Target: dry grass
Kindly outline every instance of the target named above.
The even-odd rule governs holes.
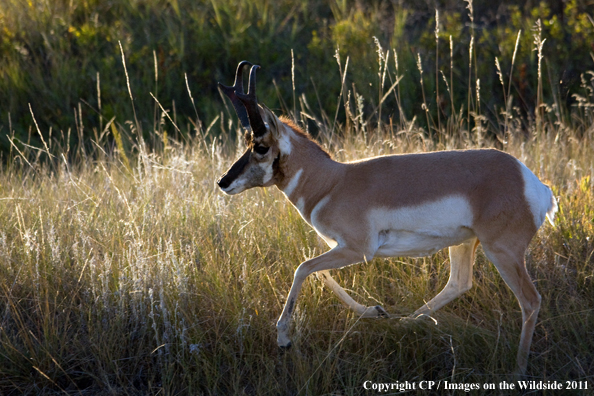
[[[232,145],[205,144],[198,139],[186,144],[174,144],[164,153],[150,153],[141,148],[129,171],[117,153],[69,165],[59,158],[26,164],[15,157],[3,167],[0,177],[0,270],[2,307],[0,319],[0,388],[3,394],[97,394],[310,394],[361,394],[364,380],[383,382],[445,379],[460,382],[500,382],[513,367],[521,323],[518,304],[491,264],[479,253],[473,290],[437,313],[437,326],[428,321],[359,320],[313,277],[305,285],[295,316],[294,349],[284,355],[276,349],[274,325],[298,263],[326,248],[276,189],[254,190],[233,197],[223,196],[213,182],[234,157]],[[543,306],[535,335],[529,367],[530,377],[545,380],[590,379],[594,371],[592,326],[594,303],[592,245],[594,204],[591,179],[594,154],[593,129],[579,135],[549,123],[547,132],[527,138],[512,133],[504,149],[521,159],[544,180],[552,184],[561,206],[556,226],[545,225],[533,243],[526,262],[543,298]],[[337,280],[367,304],[381,303],[391,312],[410,313],[442,288],[448,277],[448,256],[443,252],[429,258],[377,260],[337,272]],[[434,147],[416,131],[384,130],[364,136],[347,131],[344,136],[324,143],[343,160],[378,154],[494,145],[494,141],[474,141],[468,136],[449,138]]]
[[[522,320],[516,299],[480,250],[474,270],[474,288],[441,310],[433,321],[361,320],[345,308],[312,276],[305,284],[294,315],[293,348],[284,354],[276,346],[275,324],[298,263],[327,249],[276,188],[251,190],[233,198],[222,194],[213,183],[239,153],[242,144],[199,136],[181,143],[166,135],[167,122],[154,126],[160,142],[150,151],[140,139],[132,137],[133,153],[125,153],[120,142],[112,152],[63,147],[55,136],[40,148],[11,153],[1,167],[0,185],[0,394],[44,394],[341,395],[369,394],[362,388],[364,381],[385,382],[430,380],[485,384],[511,381]],[[569,122],[545,106],[538,124],[507,113],[499,126],[490,130],[476,114],[472,123],[463,115],[441,120],[443,127],[428,133],[417,127],[415,120],[385,123],[381,129],[370,126],[377,115],[365,116],[357,105],[361,99],[345,90],[338,102],[345,103],[348,127],[331,122],[325,114],[312,114],[302,101],[301,116],[316,121],[321,131],[317,139],[338,159],[347,160],[383,154],[494,146],[515,155],[553,188],[561,207],[555,226],[545,225],[531,244],[526,265],[544,299],[528,366],[528,377],[537,380],[582,380],[594,388],[594,243],[594,135],[591,98],[585,97]],[[447,253],[421,259],[381,259],[335,272],[337,278],[362,304],[382,304],[389,312],[409,314],[445,286],[449,273]],[[123,128],[112,128],[112,135],[121,142]],[[508,133],[494,137],[505,123]],[[223,133],[231,126],[218,124]],[[380,87],[379,98],[389,92]]]

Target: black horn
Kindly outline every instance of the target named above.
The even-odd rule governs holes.
[[[236,96],[242,101],[246,109],[252,131],[255,137],[263,136],[267,131],[265,124],[261,116],[255,92],[256,88],[256,71],[261,67],[258,65],[253,65],[250,70],[249,85],[247,94],[236,92]]]
[[[234,84],[232,87],[226,86],[218,82],[219,86],[223,93],[227,95],[231,101],[234,108],[242,125],[247,131],[251,131],[250,121],[247,110],[242,101],[238,98],[237,94],[243,95],[243,76],[242,72],[244,67],[248,65],[252,66],[252,63],[247,61],[243,61],[238,64]]]

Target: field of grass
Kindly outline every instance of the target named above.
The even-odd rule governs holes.
[[[297,304],[292,331],[293,348],[283,353],[276,347],[276,324],[298,263],[328,249],[276,188],[254,189],[233,197],[222,194],[214,182],[243,151],[235,117],[215,93],[208,99],[221,113],[211,118],[176,117],[174,105],[154,106],[153,98],[139,95],[130,69],[131,84],[120,81],[124,99],[111,109],[132,108],[142,99],[153,104],[112,121],[105,116],[91,129],[82,117],[59,132],[31,122],[28,141],[11,140],[0,167],[0,395],[372,395],[362,386],[367,380],[376,383],[435,381],[488,384],[512,381],[522,317],[515,297],[479,248],[472,290],[440,310],[432,320],[359,319],[313,276],[307,279]],[[479,78],[426,71],[419,83],[419,69],[397,70],[386,50],[369,36],[366,55],[374,57],[374,98],[363,97],[351,80],[347,57],[325,60],[335,71],[334,80],[345,81],[332,113],[326,111],[324,91],[319,105],[294,91],[282,92],[281,108],[316,132],[316,139],[338,160],[345,161],[378,155],[494,146],[515,156],[551,187],[560,204],[554,227],[546,223],[532,242],[527,255],[527,267],[543,299],[529,360],[527,380],[571,382],[594,389],[594,79],[585,73],[574,107],[561,104],[536,62],[529,90],[536,93],[533,113],[518,110],[518,89],[512,89],[513,61],[505,59],[509,72],[493,65],[504,108],[482,103]],[[441,290],[450,275],[447,250],[430,257],[379,259],[333,272],[335,279],[363,305],[383,305],[391,313],[408,315]],[[455,100],[463,111],[425,112],[419,110],[389,118],[388,96],[392,107],[405,104],[398,80],[423,92],[418,108],[426,109],[439,101],[425,81],[442,77],[446,96],[453,85],[473,87],[473,93]],[[127,52],[125,43],[116,57],[150,56]],[[543,395],[583,394],[567,391],[536,391]],[[261,90],[273,89],[273,81],[260,78]],[[189,87],[179,84],[185,96],[196,97]],[[534,30],[535,51],[544,39]],[[470,395],[495,394],[486,390],[474,390]],[[411,394],[432,394],[416,388]],[[231,73],[222,82],[232,83]]]
[[[251,190],[238,196],[223,196],[214,183],[241,149],[241,143],[199,137],[180,143],[161,133],[161,147],[150,152],[139,139],[132,154],[116,149],[106,153],[97,145],[92,153],[60,146],[55,138],[38,149],[12,153],[0,172],[0,394],[65,394],[345,395],[374,394],[363,389],[364,381],[384,382],[433,380],[483,384],[511,380],[522,319],[514,296],[480,251],[474,270],[474,287],[461,298],[439,311],[434,321],[361,320],[345,308],[314,276],[307,280],[296,309],[292,350],[283,353],[277,349],[274,326],[298,263],[327,249],[276,188]],[[462,130],[430,140],[412,123],[365,130],[359,121],[324,131],[318,138],[337,159],[348,160],[380,154],[497,146],[521,159],[554,189],[561,207],[554,227],[545,225],[531,245],[526,263],[543,299],[528,369],[530,380],[586,381],[594,388],[594,233],[594,189],[593,185],[594,131],[588,113],[582,114],[583,129],[569,128],[553,119],[542,123],[540,133],[533,128],[526,137],[514,119],[505,143]],[[381,259],[335,272],[337,280],[366,305],[380,303],[392,313],[409,314],[442,288],[449,274],[447,251],[425,259]],[[54,153],[76,150],[76,161],[69,162]]]

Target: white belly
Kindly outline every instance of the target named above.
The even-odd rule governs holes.
[[[446,247],[459,244],[469,239],[475,235],[471,228],[472,224],[472,211],[469,203],[465,198],[458,196],[451,196],[432,202],[416,206],[396,209],[374,209],[369,212],[370,236],[371,247],[375,256],[382,257],[404,256],[419,257],[430,255]]]
[[[421,257],[431,255],[448,246],[458,245],[474,236],[474,233],[469,228],[461,228],[457,230],[448,232],[448,236],[440,236],[430,235],[401,230],[386,230],[381,232],[379,236],[379,245],[374,256],[379,257]]]

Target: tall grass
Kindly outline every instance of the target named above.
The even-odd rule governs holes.
[[[328,249],[275,188],[251,190],[233,198],[221,194],[214,183],[243,148],[240,140],[226,137],[237,129],[237,122],[213,118],[196,134],[175,135],[177,120],[171,107],[155,107],[156,121],[150,129],[156,140],[150,149],[132,127],[139,122],[119,123],[109,118],[89,145],[69,146],[69,140],[55,134],[38,146],[14,146],[0,173],[0,394],[50,394],[353,395],[364,394],[363,381],[383,382],[435,380],[481,384],[511,381],[522,318],[515,298],[480,250],[474,269],[474,288],[436,314],[433,321],[361,320],[346,308],[313,276],[306,281],[296,309],[293,330],[294,348],[286,352],[278,351],[274,326],[298,263]],[[543,298],[528,369],[531,380],[583,380],[594,388],[594,259],[594,113],[594,87],[586,75],[571,124],[540,98],[541,123],[524,118],[509,104],[500,124],[489,126],[491,133],[475,133],[460,115],[443,113],[437,125],[440,139],[429,139],[430,131],[419,126],[415,116],[373,127],[387,94],[400,97],[397,81],[418,81],[414,68],[406,74],[391,66],[379,43],[368,51],[381,54],[378,70],[379,85],[392,80],[390,90],[376,86],[379,102],[375,112],[365,112],[362,95],[345,84],[349,64],[337,58],[344,92],[337,100],[347,118],[329,117],[322,106],[310,106],[305,97],[293,100],[293,115],[318,126],[318,140],[339,160],[346,161],[375,155],[495,146],[516,156],[552,187],[561,207],[554,227],[546,224],[532,242],[526,264]],[[447,251],[431,257],[380,259],[334,272],[337,280],[363,304],[382,304],[391,313],[410,314],[444,287],[449,274]],[[106,150],[105,139],[110,131],[118,143]],[[468,87],[481,76],[469,75]],[[139,111],[139,118],[151,116]]]

